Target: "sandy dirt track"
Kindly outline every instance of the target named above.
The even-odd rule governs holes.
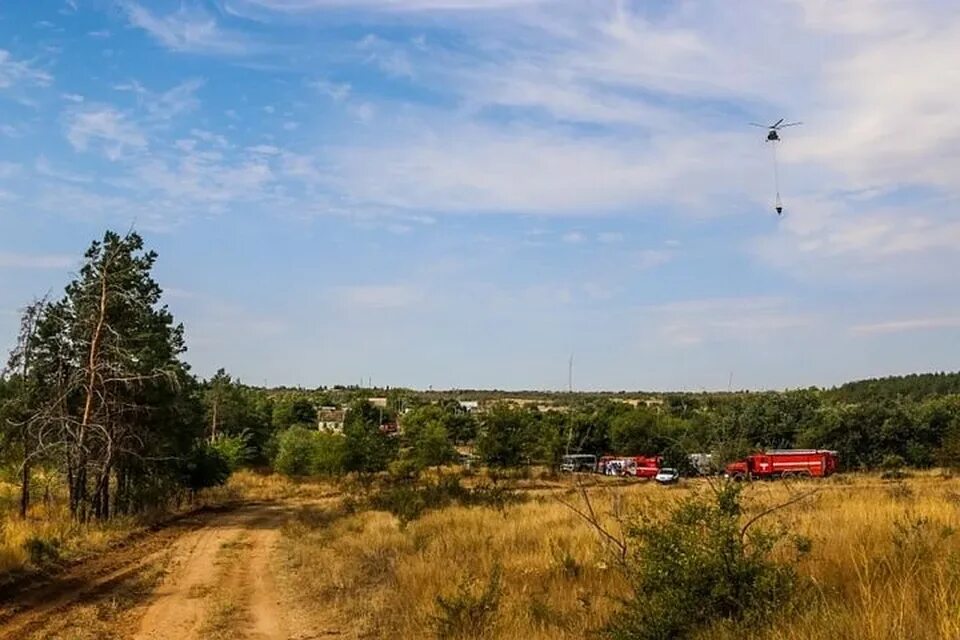
[[[250,503],[233,509],[206,511],[182,519],[121,549],[77,566],[54,579],[13,595],[0,605],[0,640],[31,638],[131,638],[139,640],[218,638],[261,640],[305,640],[339,635],[332,631],[314,632],[278,589],[276,548],[284,522],[291,517],[291,506],[281,503]]]

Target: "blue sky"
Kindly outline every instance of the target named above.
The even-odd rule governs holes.
[[[4,3],[0,23],[0,343],[12,343],[19,308],[33,296],[61,290],[87,244],[107,228],[139,230],[160,255],[156,273],[173,313],[186,325],[190,361],[203,377],[222,366],[249,383],[320,385],[357,382],[424,387],[565,388],[569,354],[575,356],[575,385],[584,389],[689,389],[738,388],[784,388],[920,370],[956,369],[960,358],[960,223],[959,12],[947,0],[706,0],[702,1],[552,0],[185,0],[179,2],[54,0]],[[785,131],[779,155],[784,218],[775,216],[772,157],[760,131],[745,124],[783,117],[806,123]]]

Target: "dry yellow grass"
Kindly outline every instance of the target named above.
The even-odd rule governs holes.
[[[496,565],[502,567],[502,596],[483,638],[582,638],[602,627],[615,613],[628,588],[591,527],[557,500],[563,491],[536,490],[530,501],[503,509],[453,507],[430,513],[402,528],[394,516],[381,512],[345,513],[336,506],[306,507],[284,537],[283,549],[291,590],[329,626],[335,623],[346,637],[437,637],[438,596],[451,597],[461,590],[480,595]],[[884,482],[874,476],[853,476],[795,484],[759,483],[747,490],[747,507],[752,513],[783,500],[792,492],[820,486],[817,495],[777,513],[768,523],[811,538],[812,550],[800,560],[799,571],[810,580],[798,612],[784,614],[775,626],[752,636],[774,640],[861,638],[865,640],[960,638],[960,521],[960,482],[930,473],[899,483]],[[654,515],[669,503],[704,485],[692,482],[683,487],[666,489],[649,484],[591,489],[595,507],[608,513],[615,500]],[[712,630],[704,638],[723,638],[723,630]]]
[[[28,540],[36,540],[50,546],[60,558],[72,558],[82,554],[99,552],[117,540],[129,534],[140,526],[140,522],[132,518],[116,518],[106,523],[91,523],[83,525],[76,523],[70,516],[64,499],[56,494],[45,499],[32,503],[27,520],[20,519],[17,513],[15,496],[17,489],[14,485],[2,485],[0,491],[7,499],[3,500],[0,512],[0,577],[16,571],[38,567],[32,563],[27,547]]]
[[[176,510],[149,513],[134,517],[116,517],[104,523],[94,521],[84,524],[77,523],[70,516],[66,502],[66,497],[56,484],[45,480],[40,486],[51,486],[49,491],[39,492],[31,506],[27,520],[20,519],[17,513],[18,489],[16,485],[0,482],[0,580],[12,572],[43,568],[31,560],[27,547],[27,541],[38,540],[54,548],[60,559],[69,559],[98,553],[146,526],[173,515]],[[233,475],[225,486],[201,492],[193,502],[181,505],[181,510],[224,504],[244,499],[267,500],[287,498],[298,495],[309,496],[321,490],[318,485],[298,485],[279,476],[262,476],[249,472],[241,472]]]

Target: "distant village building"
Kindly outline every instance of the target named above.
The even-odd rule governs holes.
[[[346,411],[337,407],[331,406],[323,406],[318,409],[317,414],[318,430],[335,433],[341,433],[343,429]]]
[[[662,406],[664,403],[663,399],[659,398],[646,398],[642,399],[634,398],[611,398],[615,401],[620,403],[629,405],[636,408],[642,405],[648,408]]]
[[[468,413],[473,413],[479,411],[480,407],[479,401],[471,400],[462,400],[458,402],[459,406]]]

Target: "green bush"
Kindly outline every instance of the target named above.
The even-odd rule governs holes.
[[[224,434],[220,434],[212,440],[211,446],[218,451],[227,462],[231,471],[235,471],[251,460],[255,452],[253,448],[249,446],[250,435],[245,431],[238,435],[232,436]]]
[[[56,539],[49,539],[38,536],[32,536],[23,543],[24,548],[27,553],[31,563],[36,566],[46,566],[54,563],[58,561],[60,557],[60,541]]]
[[[486,506],[501,509],[506,505],[520,499],[516,493],[502,486],[483,485],[473,488],[464,487],[456,475],[441,476],[436,482],[420,483],[410,481],[395,483],[387,486],[371,497],[370,502],[373,508],[390,512],[398,518],[404,525],[420,517],[429,510],[440,509],[454,503],[466,506]]]
[[[201,489],[222,485],[229,478],[231,471],[230,463],[222,452],[207,442],[203,442],[194,447],[183,463],[181,472],[182,480],[181,484],[192,491],[197,491]]]
[[[880,466],[882,470],[881,478],[887,480],[901,480],[910,476],[903,470],[906,465],[906,460],[901,456],[897,454],[887,454],[883,459]]]
[[[798,582],[793,566],[777,563],[770,558],[773,547],[785,536],[766,530],[753,529],[744,533],[740,507],[741,486],[729,483],[720,486],[712,499],[695,496],[683,500],[661,521],[644,519],[628,530],[630,548],[626,566],[633,593],[622,613],[615,616],[607,636],[619,640],[676,640],[693,637],[718,624],[762,624],[779,608],[789,601]]]
[[[498,611],[502,590],[501,581],[502,567],[497,563],[493,569],[483,590],[477,594],[472,587],[473,580],[461,581],[455,594],[449,597],[437,596],[436,601],[438,614],[434,616],[437,637],[442,639],[459,638],[480,638],[490,631]]]
[[[295,426],[281,433],[277,439],[277,451],[274,461],[274,469],[279,472],[291,476],[318,475],[335,475],[343,472],[346,447],[346,440],[339,435],[315,431]]]

